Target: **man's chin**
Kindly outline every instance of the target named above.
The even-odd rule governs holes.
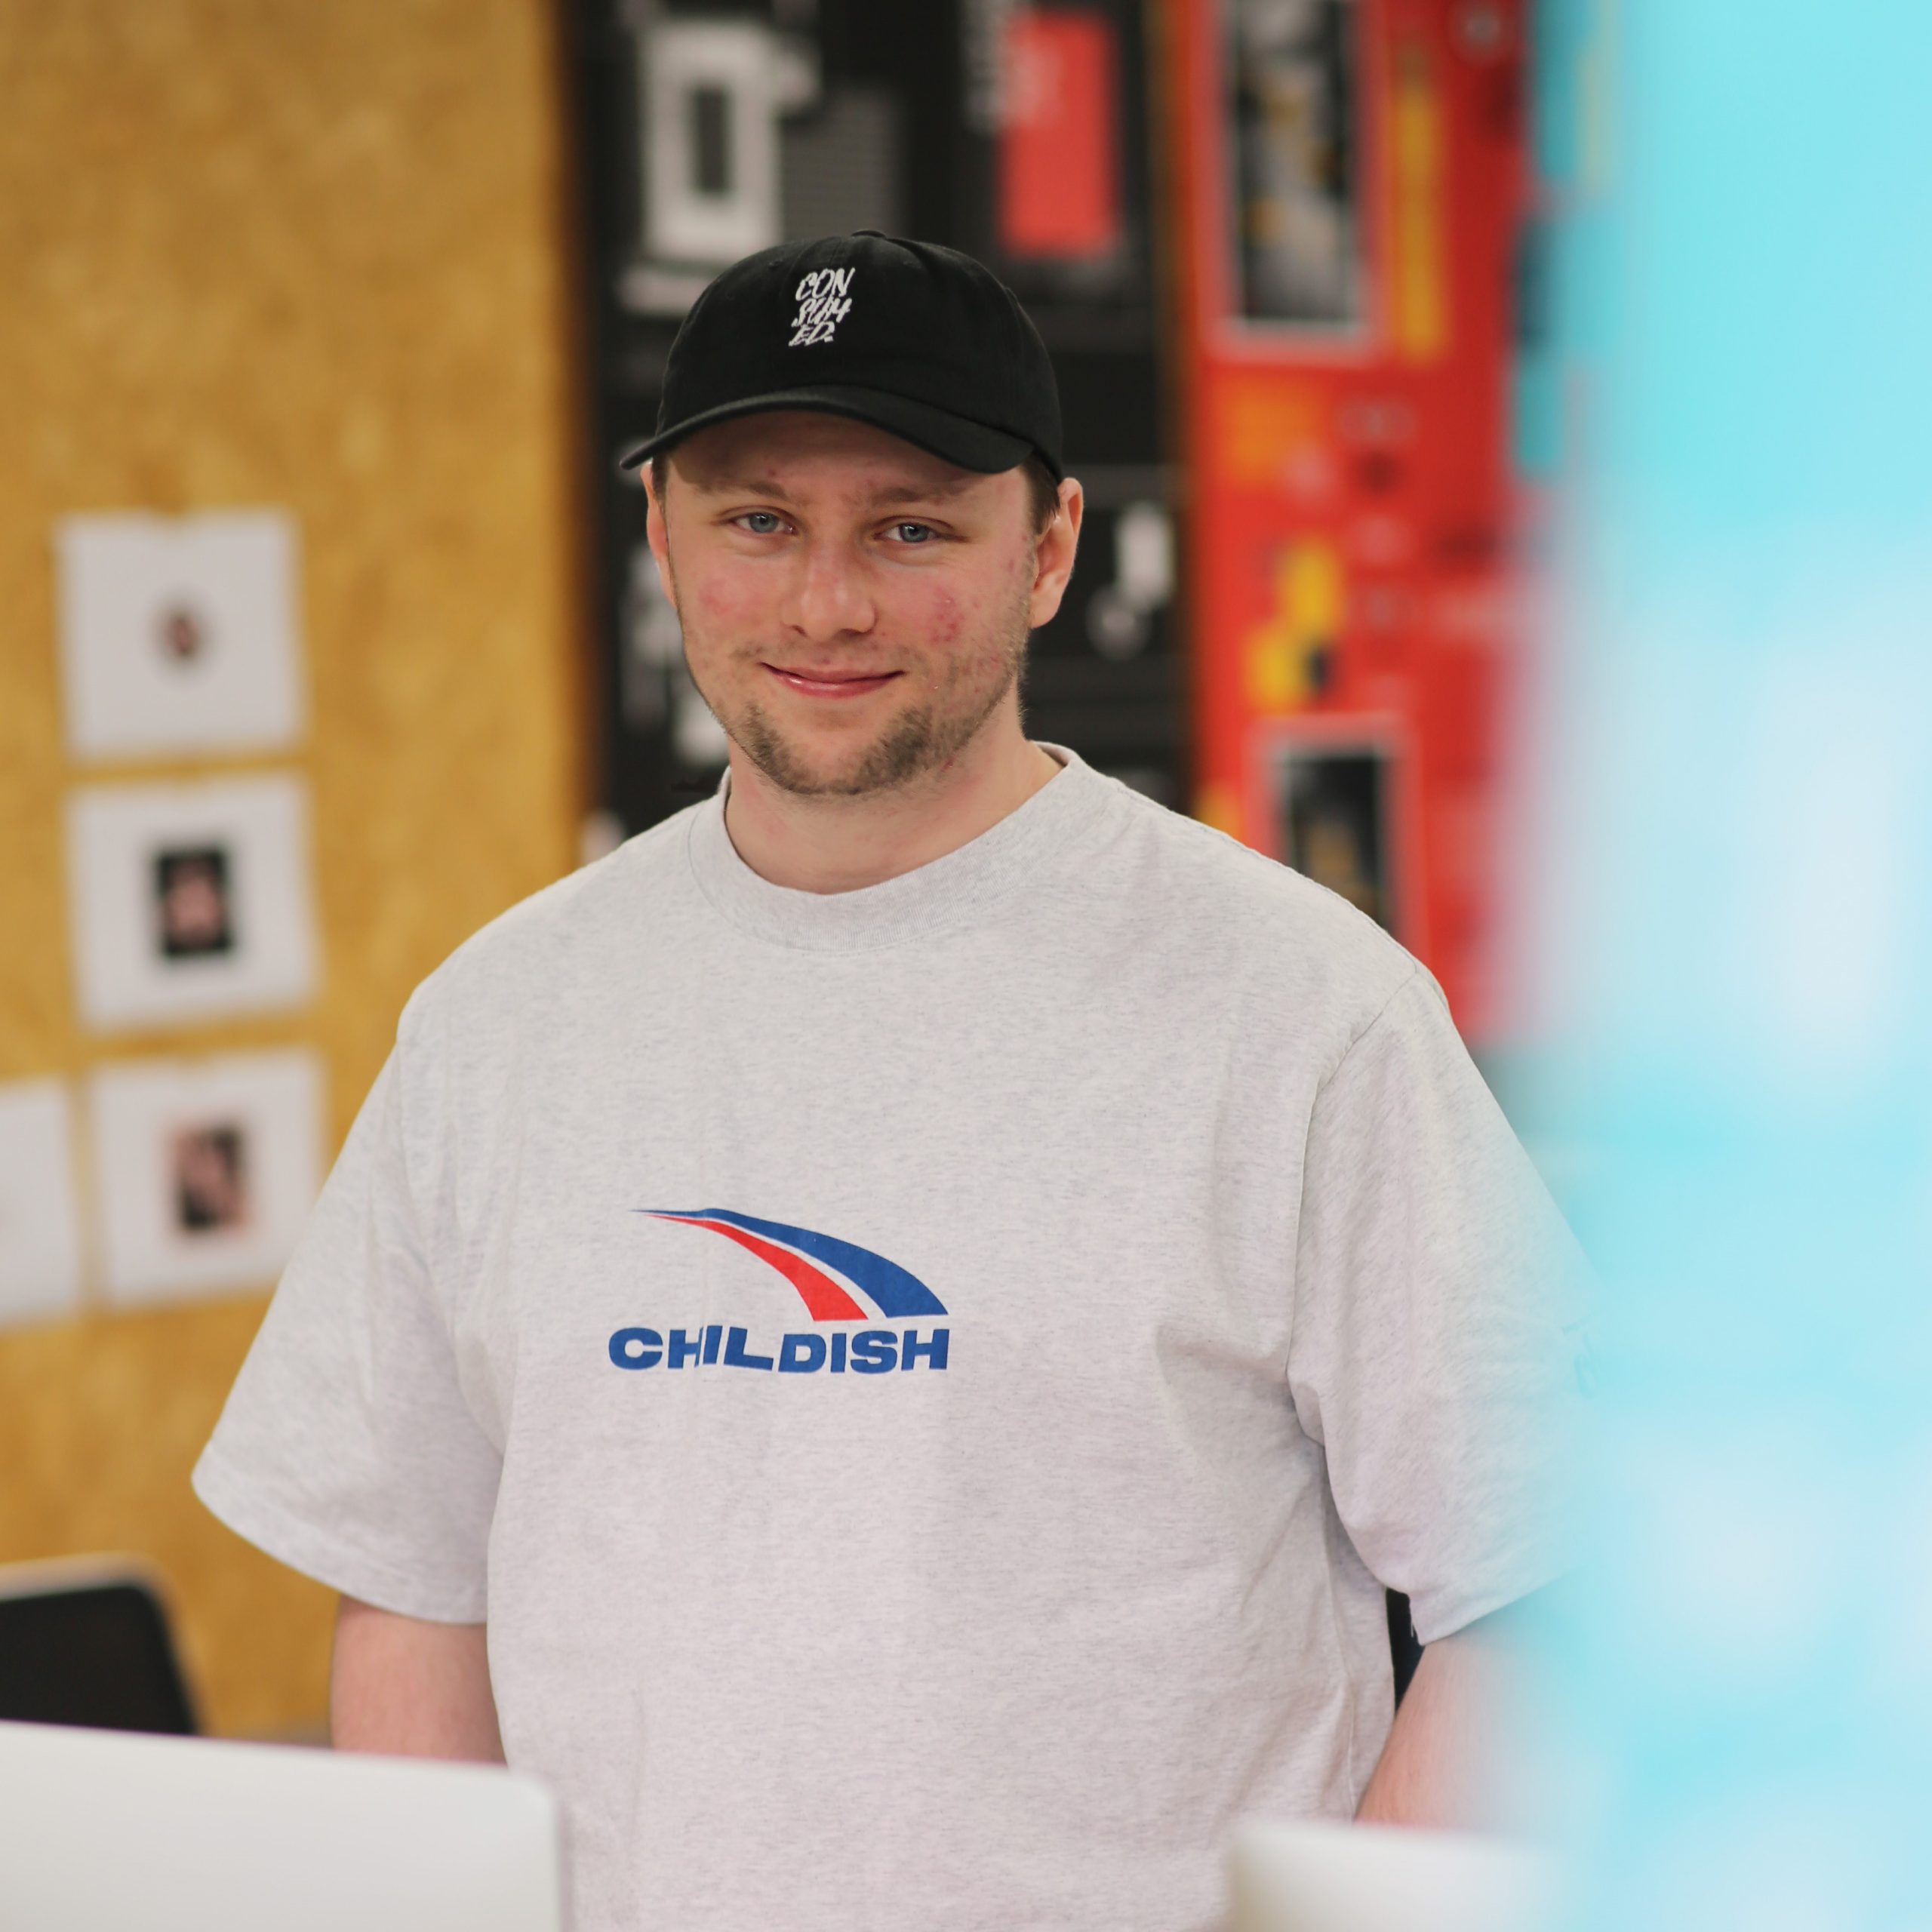
[[[731,736],[761,775],[779,789],[801,798],[857,798],[895,790],[907,784],[938,761],[930,721],[922,712],[903,718],[892,728],[859,745],[815,746],[777,730],[762,712],[748,713]]]

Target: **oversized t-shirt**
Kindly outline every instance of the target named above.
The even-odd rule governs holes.
[[[1422,969],[1343,900],[1064,756],[1065,768],[1022,807],[964,848],[875,888],[823,897],[773,886],[739,859],[715,797],[523,903],[465,944],[415,995],[195,1477],[208,1506],[263,1549],[358,1599],[422,1619],[488,1623],[490,1669],[508,1761],[549,1780],[564,1801],[575,1926],[685,1932],[1185,1932],[1218,1923],[1224,1837],[1239,1814],[1349,1814],[1392,1721],[1383,1586],[1407,1592],[1426,1643],[1544,1583],[1558,1564],[1547,1472],[1574,1384],[1567,1237]]]

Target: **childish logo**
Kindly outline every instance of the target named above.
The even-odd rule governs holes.
[[[856,271],[854,268],[818,269],[803,277],[794,293],[798,306],[792,324],[793,332],[787,346],[797,347],[832,341],[838,325],[850,312],[852,305],[851,291]]]
[[[724,1210],[639,1211],[648,1217],[704,1229],[729,1240],[770,1266],[791,1284],[815,1324],[915,1322],[920,1318],[945,1317],[948,1310],[928,1286],[903,1267],[877,1253],[835,1236]],[[947,1368],[950,1330],[936,1325],[923,1340],[916,1325],[900,1333],[884,1325],[864,1327],[854,1334],[839,1327],[827,1335],[809,1331],[783,1334],[774,1354],[753,1351],[746,1327],[711,1323],[694,1331],[639,1327],[619,1329],[611,1338],[608,1351],[613,1365],[628,1370],[720,1365],[788,1373],[878,1374],[924,1364],[936,1371]]]

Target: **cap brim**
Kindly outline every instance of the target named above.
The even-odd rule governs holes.
[[[755,414],[795,410],[839,415],[878,428],[965,470],[993,475],[1014,468],[1036,451],[1029,441],[897,394],[857,386],[814,384],[737,400],[687,417],[631,450],[619,460],[622,469],[638,465],[706,427]]]

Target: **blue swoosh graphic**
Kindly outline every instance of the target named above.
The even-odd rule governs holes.
[[[783,1242],[840,1272],[872,1301],[888,1320],[947,1314],[946,1307],[931,1290],[908,1270],[878,1254],[833,1236],[721,1209],[696,1211],[645,1211],[679,1218],[717,1220]]]

